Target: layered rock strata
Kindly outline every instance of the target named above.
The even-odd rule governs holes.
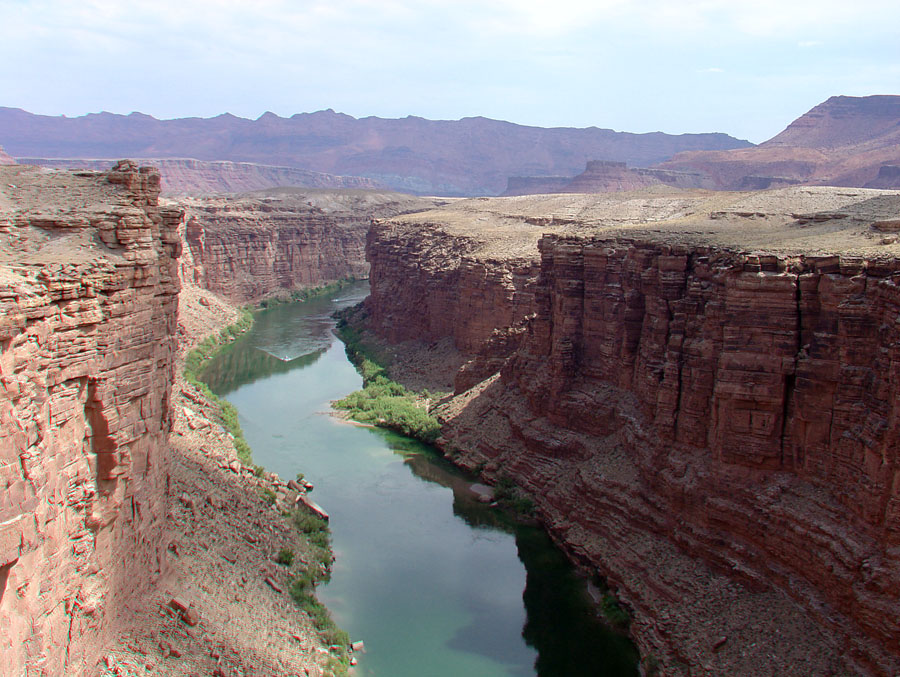
[[[0,509],[0,650],[3,674],[82,674],[93,664],[110,631],[109,622],[135,594],[140,594],[164,569],[166,540],[166,437],[171,425],[170,398],[175,344],[181,210],[158,207],[159,173],[124,162],[106,174],[79,175],[20,166],[0,168]]]
[[[373,286],[369,312],[373,329],[392,342],[404,337],[388,327],[405,313],[428,340],[451,334],[462,349],[475,354],[457,396],[440,411],[446,422],[442,445],[459,463],[513,478],[533,495],[544,522],[575,558],[605,575],[636,615],[632,628],[644,654],[661,660],[663,674],[895,674],[900,668],[896,619],[900,613],[900,462],[897,426],[900,269],[896,240],[880,236],[890,213],[900,214],[900,195],[875,191],[795,188],[761,194],[596,198],[569,196],[485,201],[382,223],[369,239]],[[534,224],[542,210],[547,216],[531,260],[540,272],[529,280],[526,324],[504,330],[508,312],[465,302],[468,312],[454,308],[469,294],[457,272],[467,260],[479,260],[487,267],[476,299],[515,298],[508,285],[496,285],[508,260],[524,267],[523,250],[537,242]],[[481,315],[478,332],[459,332],[459,316]],[[450,322],[423,319],[447,311]],[[754,252],[761,241],[769,242],[767,253]],[[405,288],[391,277],[405,275]]]
[[[179,196],[196,196],[247,192],[285,186],[338,189],[379,189],[381,185],[368,178],[352,176],[342,176],[292,167],[276,166],[246,162],[218,161],[206,161],[189,158],[146,158],[141,160],[142,164],[158,168],[161,175],[161,194],[168,197]],[[62,158],[47,158],[25,157],[19,159],[21,163],[61,169],[89,169],[105,172],[117,161],[110,159]],[[3,163],[3,155],[0,151],[0,163]]]
[[[281,188],[230,198],[193,199],[180,202],[187,210],[186,240],[194,262],[192,278],[200,286],[236,302],[256,301],[266,296],[289,293],[299,288],[316,286],[350,277],[362,278],[369,274],[364,252],[366,232],[372,219],[433,207],[436,201],[399,194],[368,191],[331,191]]]
[[[499,328],[510,326],[530,312],[533,305],[533,286],[537,273],[536,262],[531,258],[483,259],[475,254],[476,243],[464,237],[455,238],[430,228],[424,236],[420,229],[407,229],[383,222],[375,222],[369,235],[370,295],[366,301],[370,325],[381,336],[394,343],[414,339],[432,342],[450,335],[459,350],[474,353]]]

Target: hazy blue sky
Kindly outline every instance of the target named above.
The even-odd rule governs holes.
[[[832,95],[900,94],[900,2],[896,0],[502,0],[498,1],[296,0],[0,0],[0,104],[45,114],[140,111],[159,117],[210,116],[225,112],[253,119],[268,110],[283,116],[329,108],[355,116],[454,118],[477,115],[542,126],[596,126],[636,132],[725,132],[757,142],[773,136],[797,116]]]

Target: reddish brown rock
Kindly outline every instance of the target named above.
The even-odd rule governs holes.
[[[604,574],[636,616],[632,628],[643,651],[660,659],[667,674],[687,674],[680,664],[721,674],[895,674],[900,668],[900,641],[894,621],[900,614],[900,458],[896,421],[900,419],[900,324],[900,257],[869,233],[899,201],[896,195],[794,190],[729,198],[722,215],[685,195],[668,204],[650,201],[636,219],[671,211],[639,229],[626,220],[634,198],[557,198],[496,200],[392,220],[373,229],[369,242],[373,289],[368,305],[371,327],[393,342],[417,331],[428,341],[452,335],[465,350],[482,354],[461,371],[460,395],[437,411],[446,421],[441,445],[459,463],[512,478],[532,494],[544,523],[576,560]],[[531,317],[516,330],[499,326],[509,309],[457,301],[464,296],[462,264],[475,258],[486,267],[481,280],[503,280],[506,261],[524,258],[513,244],[496,245],[499,228],[529,243],[539,206],[575,215],[568,224],[549,214],[540,243],[540,274],[528,284]],[[509,299],[506,287],[487,281],[478,299]],[[481,314],[476,332],[459,332],[461,314]],[[763,230],[773,253],[747,251]],[[828,219],[795,221],[791,199],[800,213],[833,214]],[[503,367],[466,374],[491,354]],[[394,327],[406,311],[409,330]]]
[[[635,190],[652,185],[658,185],[662,182],[649,176],[645,176],[633,170],[629,170],[625,162],[592,161],[587,163],[585,171],[571,180],[562,190],[562,192],[589,193]]]
[[[271,577],[265,577],[264,582],[272,588],[275,592],[279,593],[283,593],[284,591],[283,587],[279,584]]]
[[[0,147],[0,165],[7,165],[16,164],[16,160],[10,156],[4,151],[2,147]]]
[[[419,210],[434,206],[434,201],[399,194],[364,191],[311,191],[300,189],[274,189],[239,198],[210,198],[182,202],[188,212],[186,238],[195,267],[187,275],[203,287],[237,302],[257,301],[263,297],[281,294],[288,295],[293,291],[351,277],[367,277],[368,269],[364,256],[365,236],[372,218]]]
[[[434,341],[450,335],[460,350],[474,353],[496,328],[510,325],[530,312],[533,301],[532,285],[537,275],[536,260],[525,258],[492,259],[478,252],[479,242],[462,237],[449,236],[438,228],[425,227],[426,236],[417,228],[393,220],[374,223],[368,235],[367,254],[371,266],[370,295],[366,302],[370,326],[381,336],[393,342],[415,339]]]
[[[192,627],[197,625],[200,621],[200,615],[198,611],[191,606],[183,612],[181,617],[185,624]]]
[[[565,192],[565,187],[571,182],[573,177],[569,176],[515,176],[507,178],[507,186],[502,196],[515,196],[524,195],[558,193]]]
[[[109,624],[129,598],[145,589],[164,570],[167,539],[165,524],[166,435],[171,425],[170,399],[176,321],[178,234],[182,210],[158,208],[159,174],[122,162],[112,172],[88,176],[16,166],[0,168],[0,490],[0,651],[5,669],[19,673],[80,674],[93,665],[110,629]]]

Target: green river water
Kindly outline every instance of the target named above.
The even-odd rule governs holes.
[[[488,677],[536,675],[558,677],[637,675],[637,653],[628,639],[607,629],[598,619],[584,582],[541,529],[512,523],[505,515],[478,502],[468,478],[429,447],[390,432],[346,423],[329,415],[329,403],[361,387],[361,380],[332,331],[331,312],[364,299],[368,286],[363,283],[299,304],[282,305],[258,314],[254,328],[210,362],[203,375],[214,391],[235,404],[255,462],[289,480],[301,471],[315,486],[312,498],[329,512],[336,559],[330,583],[318,587],[318,596],[354,640],[364,639],[366,650],[353,674],[362,677]]]

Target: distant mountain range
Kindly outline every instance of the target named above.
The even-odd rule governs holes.
[[[137,112],[127,115],[103,113],[74,117],[35,115],[19,109],[0,107],[0,142],[14,158],[192,158],[205,161],[228,161],[280,166],[336,175],[363,177],[396,189],[423,194],[456,195],[495,195],[505,190],[509,176],[574,176],[591,160],[619,161],[644,168],[687,151],[716,151],[745,148],[753,145],[721,133],[672,135],[661,133],[636,134],[596,128],[538,128],[478,117],[443,122],[419,118],[387,119],[372,117],[358,119],[329,110],[283,118],[269,112],[254,121],[225,114],[216,117],[161,120]]]
[[[478,117],[439,122],[410,116],[402,119],[356,118],[329,110],[283,118],[269,112],[254,121],[225,114],[217,117],[159,120],[136,112],[126,116],[102,112],[74,118],[34,115],[18,109],[0,107],[0,142],[10,155],[32,163],[61,167],[85,166],[103,168],[117,158],[145,159],[161,168],[167,194],[240,192],[278,185],[345,188],[385,186],[412,193],[442,195],[483,195],[549,192],[607,192],[663,184],[684,188],[751,190],[798,184],[900,188],[900,96],[883,95],[863,97],[835,96],[810,110],[773,138],[757,146],[723,134],[635,134],[596,128],[537,128]],[[0,151],[0,163],[10,161]]]
[[[900,188],[900,95],[880,95],[863,97],[835,96],[818,105],[792,123],[778,135],[756,147],[723,151],[687,151],[657,166],[663,169],[700,173],[711,180],[714,187],[720,189],[755,189],[794,184],[830,185],[887,188]]]
[[[510,177],[505,196],[541,193],[594,193],[624,191],[664,184],[679,188],[697,188],[717,190],[757,190],[801,184],[900,189],[900,96],[879,95],[866,97],[832,97],[791,123],[783,132],[758,146],[720,151],[687,151],[649,168],[633,168],[619,162],[591,161],[578,176],[546,177],[542,176]]]

